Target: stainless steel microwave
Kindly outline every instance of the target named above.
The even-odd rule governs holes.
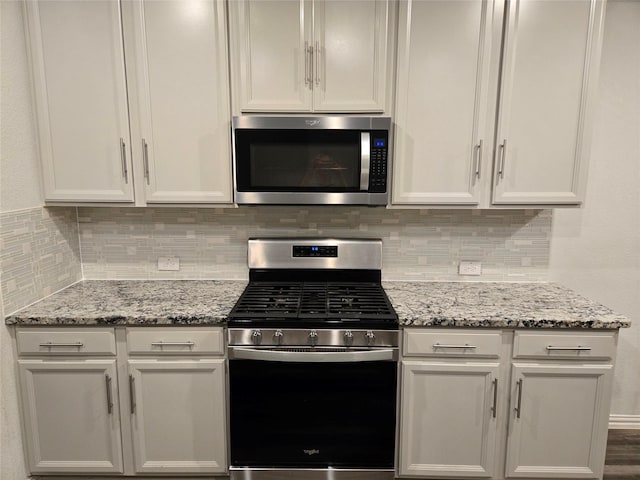
[[[358,117],[241,116],[233,118],[232,131],[235,193],[235,201],[239,204],[357,205],[386,205],[388,201],[388,179],[391,151],[389,147],[391,136],[391,119],[387,117]]]

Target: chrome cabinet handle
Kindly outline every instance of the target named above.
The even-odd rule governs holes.
[[[61,343],[48,342],[44,343],[40,343],[39,346],[42,347],[46,347],[50,348],[55,347],[72,347],[81,348],[85,345],[84,344],[80,342],[68,343]]]
[[[481,173],[482,155],[483,145],[483,141],[481,138],[476,146],[476,153],[475,174],[476,178],[480,179]]]
[[[128,183],[128,174],[126,158],[126,144],[123,138],[121,136],[120,141],[121,158],[122,166],[122,175],[123,175],[125,179],[125,183]]]
[[[500,178],[504,178],[504,171],[506,160],[506,155],[507,141],[508,140],[504,139],[502,144],[499,147],[501,151],[499,168],[498,171],[498,177]]]
[[[452,349],[476,349],[477,347],[478,346],[466,344],[462,345],[445,344],[441,344],[437,343],[432,345],[433,349],[443,348]]]
[[[309,50],[308,41],[305,41],[304,47],[305,59],[305,64],[304,77],[305,85],[309,85]]]
[[[498,384],[498,380],[497,378],[493,380],[493,404],[491,408],[492,416],[494,418],[496,418],[497,412],[497,400]]]
[[[162,341],[158,342],[152,342],[151,345],[154,346],[161,346],[159,347],[168,346],[187,346],[191,348],[195,345],[195,343],[191,341],[181,342],[165,342]]]
[[[515,410],[518,420],[521,416],[521,407],[522,397],[523,383],[523,379],[519,379],[516,385],[517,387],[518,392],[517,401],[517,405],[514,410]]]
[[[591,351],[591,347],[588,347],[579,345],[575,347],[565,347],[548,345],[546,348],[547,351]]]
[[[316,86],[320,86],[320,63],[319,65],[320,57],[320,48],[319,43],[317,40],[315,43],[315,82]]]
[[[143,157],[144,175],[147,185],[149,185],[150,181],[149,165],[148,152],[148,145],[145,139],[143,137],[142,139]]]
[[[111,376],[107,374],[106,377],[107,400],[107,406],[108,414],[112,414],[113,412],[113,405],[112,394],[111,390],[112,382]]]
[[[132,374],[129,375],[130,397],[130,406],[131,414],[134,414],[136,409],[135,394],[135,380]]]

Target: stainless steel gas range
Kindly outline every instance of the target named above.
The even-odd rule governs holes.
[[[397,361],[398,351],[398,319],[381,285],[381,240],[325,239],[251,239],[249,243],[250,282],[229,316],[231,479],[390,479],[394,477]]]

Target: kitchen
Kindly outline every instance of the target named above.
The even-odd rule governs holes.
[[[393,209],[358,207],[275,206],[211,208],[60,207],[43,209],[42,180],[25,39],[21,2],[2,2],[2,274],[3,317],[78,280],[83,279],[220,279],[247,280],[247,237],[275,236],[369,237],[383,239],[383,280],[456,281],[478,277],[460,277],[457,270],[459,261],[481,261],[483,281],[556,281],[635,320],[638,316],[638,204],[639,113],[637,52],[628,45],[638,45],[638,3],[609,1],[607,5],[602,65],[585,201],[581,208],[531,209]],[[640,368],[640,339],[637,324],[620,331],[610,422],[637,427],[640,411],[638,372]],[[25,478],[17,400],[13,347],[7,326],[2,328],[2,478]],[[158,257],[179,257],[179,271],[158,271]],[[19,257],[8,257],[14,242],[20,243]],[[142,168],[133,177],[144,178]]]

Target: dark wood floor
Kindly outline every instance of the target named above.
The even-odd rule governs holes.
[[[606,456],[604,474],[603,480],[640,480],[640,430],[609,430]]]

